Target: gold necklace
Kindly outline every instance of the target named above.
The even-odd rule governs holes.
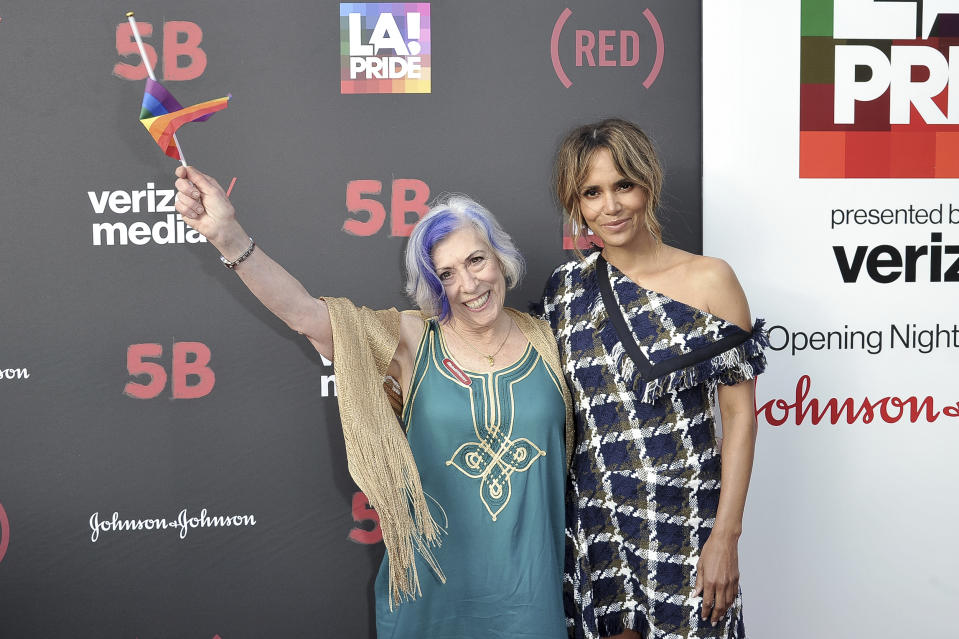
[[[510,319],[510,325],[506,336],[498,348],[491,354],[487,354],[477,349],[461,334],[456,330],[452,323],[447,324],[454,332],[470,349],[486,358],[491,368],[493,367],[495,362],[494,357],[501,351],[511,334],[513,323]]]

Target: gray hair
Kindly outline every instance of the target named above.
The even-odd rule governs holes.
[[[469,225],[476,229],[495,255],[502,269],[508,289],[514,288],[522,278],[525,271],[525,261],[507,234],[488,210],[470,198],[461,194],[441,195],[433,204],[430,210],[413,229],[405,253],[405,260],[407,280],[406,289],[407,294],[421,310],[428,314],[437,315],[442,322],[449,317],[451,310],[444,288],[436,273],[432,257],[433,247],[452,233]]]

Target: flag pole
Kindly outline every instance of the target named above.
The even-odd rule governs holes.
[[[151,80],[156,81],[153,71],[138,30],[133,11],[125,13],[131,26],[133,35],[139,50],[141,58],[146,69],[148,75]],[[185,167],[188,165],[175,133],[173,133],[173,139],[179,155],[181,164]]]

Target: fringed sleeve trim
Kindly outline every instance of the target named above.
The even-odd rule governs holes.
[[[764,329],[765,320],[757,319],[750,334],[743,342],[714,356],[646,382],[641,398],[642,403],[653,403],[670,392],[686,390],[707,381],[714,381],[726,385],[732,385],[755,378],[765,370],[766,360],[763,350],[770,345]]]

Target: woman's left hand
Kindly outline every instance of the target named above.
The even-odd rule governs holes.
[[[738,536],[722,535],[714,530],[703,547],[697,567],[697,575],[694,595],[702,595],[702,619],[709,619],[714,626],[723,617],[728,609],[735,601],[739,591]]]

